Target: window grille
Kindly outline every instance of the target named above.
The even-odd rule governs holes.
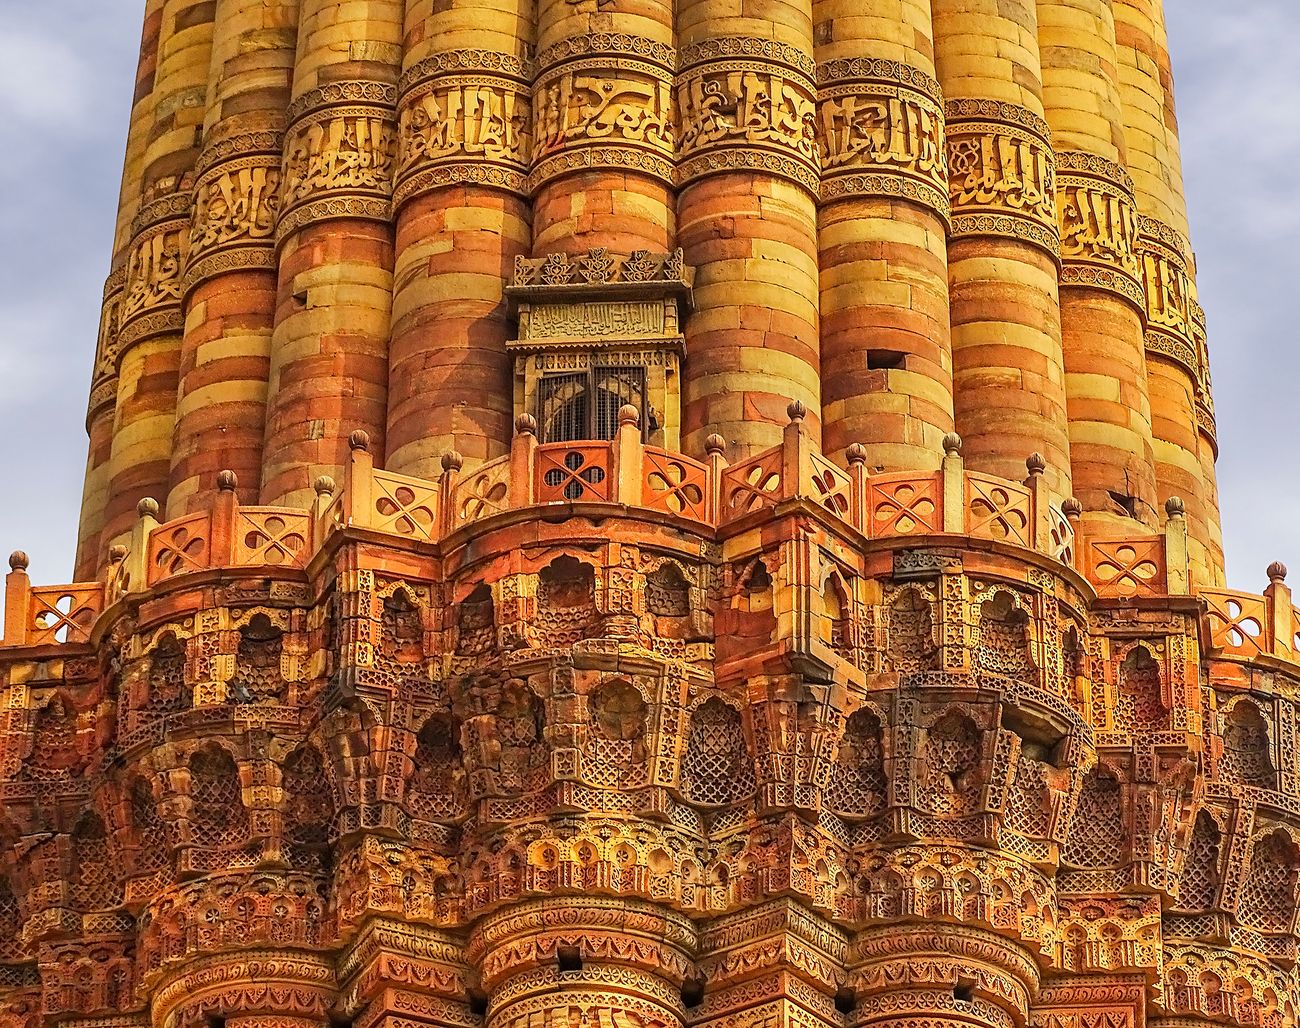
[[[542,427],[542,441],[547,443],[586,440],[612,440],[617,432],[619,408],[630,403],[640,412],[643,436],[650,427],[646,415],[646,371],[644,367],[594,367],[588,372],[547,375],[540,380],[538,421]]]

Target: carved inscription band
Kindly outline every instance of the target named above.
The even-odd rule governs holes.
[[[276,266],[274,240],[280,207],[282,138],[278,133],[260,132],[226,138],[206,147],[198,163],[187,260],[182,291],[186,293],[201,282],[225,272],[249,269],[273,270]]]
[[[678,143],[678,182],[683,185],[709,174],[739,170],[758,171],[791,179],[816,195],[820,188],[820,157],[817,145],[815,68],[808,56],[795,48],[769,40],[745,37],[722,37],[683,49],[677,86],[680,133]]]
[[[358,80],[332,83],[304,94],[290,106],[281,177],[281,215],[276,238],[281,239],[310,223],[334,218],[351,217],[382,221],[389,220],[397,146],[397,87],[378,82]]]
[[[1137,254],[1139,218],[1131,179],[1122,167],[1092,154],[1067,150],[1056,154],[1056,184],[1063,265],[1061,275],[1061,286],[1081,286],[1102,289],[1116,293],[1144,313],[1146,305],[1141,276],[1141,261]]]
[[[527,174],[532,154],[531,67],[513,55],[480,50],[454,50],[426,59],[410,69],[401,80],[398,122],[399,141],[394,204],[395,209],[412,199],[443,186],[459,183],[490,186],[527,196]]]
[[[946,102],[948,140],[949,192],[952,208],[952,236],[1003,236],[1039,246],[1058,259],[1061,251],[1056,208],[1055,163],[1048,126],[1042,118],[1023,107],[991,100],[965,99]]]
[[[890,60],[853,59],[832,61],[818,67],[818,137],[821,167],[821,200],[828,201],[851,196],[896,196],[924,205],[948,220],[950,213],[944,115],[939,82],[916,69]]]
[[[181,278],[188,251],[190,227],[191,197],[187,192],[178,192],[161,197],[144,207],[133,222],[133,235],[125,268],[124,288],[118,312],[117,360],[132,343],[151,337],[181,330],[183,324]]]

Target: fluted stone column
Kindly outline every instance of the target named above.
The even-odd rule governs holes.
[[[1060,245],[1054,190],[1054,158],[1042,104],[1042,79],[1035,0],[933,0],[936,63],[946,102],[952,228],[949,259],[956,426],[965,441],[964,454],[970,469],[1012,479],[1022,478],[1026,455],[1037,450],[1047,459],[1046,482],[1057,499],[1070,494],[1069,451],[1058,288]]]
[[[236,472],[241,502],[256,503],[261,472],[270,346],[276,305],[275,225],[279,204],[281,148],[296,47],[298,0],[249,5],[238,0],[219,0],[217,11],[203,149],[196,168],[195,199],[185,280],[186,309],[167,515],[173,517],[210,505],[220,470]]]
[[[79,581],[93,577],[104,555],[100,544],[110,492],[112,441],[118,379],[118,320],[126,269],[126,248],[130,241],[130,225],[141,203],[140,178],[154,116],[152,101],[158,59],[164,0],[148,0],[145,8],[116,225],[111,270],[105,285],[86,425],[89,441],[74,576]]]
[[[941,438],[953,428],[952,360],[949,324],[946,238],[949,212],[942,96],[934,74],[930,0],[854,2],[847,0],[815,0],[813,7],[819,92],[818,126],[822,171],[819,229],[823,450],[839,458],[855,441],[866,445],[866,465],[891,471],[934,467],[942,454]]]
[[[341,4],[334,0],[301,0],[293,96],[285,135],[281,210],[278,229],[279,269],[276,321],[273,335],[261,496],[263,503],[307,506],[313,498],[312,484],[320,474],[341,475],[350,433],[359,429],[369,433],[373,452],[382,463],[387,406],[388,353],[393,277],[393,238],[390,209],[397,144],[396,111],[404,16],[401,0]]]
[[[524,1028],[581,1024],[596,1026],[645,1025],[681,1028],[685,1022],[681,991],[695,937],[695,928],[686,917],[630,898],[558,897],[519,904],[481,919],[474,927],[466,952],[472,965],[478,969],[483,990],[487,995],[486,1028]]]
[[[809,431],[820,437],[820,377],[816,197],[820,182],[817,146],[811,0],[787,0],[756,8],[737,0],[682,0],[677,11],[678,46],[679,166],[678,237],[687,265],[695,268],[694,311],[685,326],[687,361],[684,384],[683,448],[702,454],[706,437],[715,431],[725,437],[732,457],[741,457],[779,443],[791,399],[807,406]]]
[[[1060,297],[1073,489],[1083,506],[1084,525],[1095,530],[1131,530],[1133,518],[1152,528],[1159,522],[1144,344],[1144,305],[1137,251],[1138,218],[1131,180],[1126,170],[1114,21],[1110,0],[1037,0],[1045,107],[1056,153],[1056,187],[1063,256]]]
[[[1189,238],[1172,89],[1173,85],[1162,0],[1113,0],[1120,68],[1119,73],[1124,133],[1141,221],[1138,241],[1147,310],[1146,344],[1157,486],[1161,499],[1177,494],[1185,501],[1193,579],[1200,585],[1223,584],[1222,538],[1213,465],[1217,450],[1203,312],[1196,300],[1193,260]]]
[[[213,4],[204,0],[169,0],[162,7],[154,88],[148,105],[154,116],[140,162],[141,206],[132,219],[122,297],[117,316],[118,386],[102,547],[127,532],[134,520],[136,504],[145,495],[161,500],[167,497],[183,322],[182,277],[188,249],[191,206],[190,183],[205,108],[213,27]]]
[[[508,448],[514,414],[510,364],[505,345],[510,333],[502,294],[516,256],[529,252],[530,230],[527,184],[532,129],[529,86],[534,0],[507,0],[470,7],[447,6],[431,0],[412,0],[407,5],[405,69],[400,84],[400,145],[394,203],[396,214],[396,254],[388,384],[387,465],[390,470],[428,479],[439,474],[441,454],[455,449],[471,464],[500,456]]]

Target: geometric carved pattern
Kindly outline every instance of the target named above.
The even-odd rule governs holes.
[[[248,840],[250,827],[248,811],[244,804],[239,772],[233,760],[225,750],[212,746],[196,752],[189,760],[190,794],[190,835],[193,845],[213,849],[230,849],[242,847]]]
[[[921,781],[921,804],[932,813],[940,816],[963,817],[980,810],[984,771],[983,749],[981,732],[970,718],[953,709],[928,729],[923,749],[924,771]]]
[[[755,783],[740,712],[717,697],[710,697],[693,711],[681,770],[682,790],[693,803],[721,805],[740,801],[753,792]]]
[[[1119,867],[1125,858],[1126,840],[1123,793],[1120,783],[1106,771],[1098,771],[1089,775],[1084,783],[1068,842],[1062,854],[1063,861],[1073,867],[1086,869]]]

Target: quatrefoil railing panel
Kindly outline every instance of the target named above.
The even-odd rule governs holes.
[[[651,447],[645,447],[643,462],[643,503],[647,507],[704,522],[708,522],[709,470],[707,465],[682,455]]]
[[[1085,573],[1096,587],[1100,596],[1129,598],[1164,595],[1167,591],[1166,559],[1163,537],[1155,536],[1147,539],[1108,541],[1088,541]]]
[[[382,471],[374,470],[373,475],[372,507],[369,527],[379,531],[425,541],[434,541],[439,535],[438,516],[438,486],[434,483]]]
[[[28,611],[27,644],[32,645],[88,642],[93,623],[103,609],[104,589],[99,582],[64,586],[40,587],[31,590]]]
[[[211,512],[199,512],[169,522],[156,528],[149,536],[148,559],[148,585],[152,586],[175,576],[208,569],[211,565],[210,541],[211,537]]]
[[[305,567],[311,555],[311,515],[307,512],[281,508],[238,508],[234,529],[234,564],[243,566]]]
[[[507,455],[479,467],[457,483],[452,494],[453,529],[470,524],[508,508],[511,471],[511,457]]]
[[[881,475],[869,479],[864,530],[871,538],[937,533],[942,530],[941,488],[939,478],[933,474],[920,478],[912,474]]]
[[[1270,618],[1267,600],[1261,596],[1226,590],[1205,590],[1200,594],[1207,604],[1206,623],[1208,627],[1211,648],[1226,654],[1251,657],[1270,651],[1267,635]]]
[[[762,453],[747,461],[728,468],[723,475],[723,506],[724,520],[730,520],[773,505],[783,498],[783,481],[782,468],[784,452],[780,446]]]
[[[538,447],[536,457],[535,495],[538,503],[572,502],[605,502],[610,499],[612,484],[612,452],[610,444],[598,442],[548,444]]]
[[[810,466],[810,482],[813,498],[834,515],[846,521],[850,519],[852,512],[853,478],[827,458],[812,451],[809,455]]]
[[[1033,505],[1031,495],[1027,488],[996,477],[968,472],[966,476],[966,531],[971,535],[997,540],[1028,548],[1033,546]]]

